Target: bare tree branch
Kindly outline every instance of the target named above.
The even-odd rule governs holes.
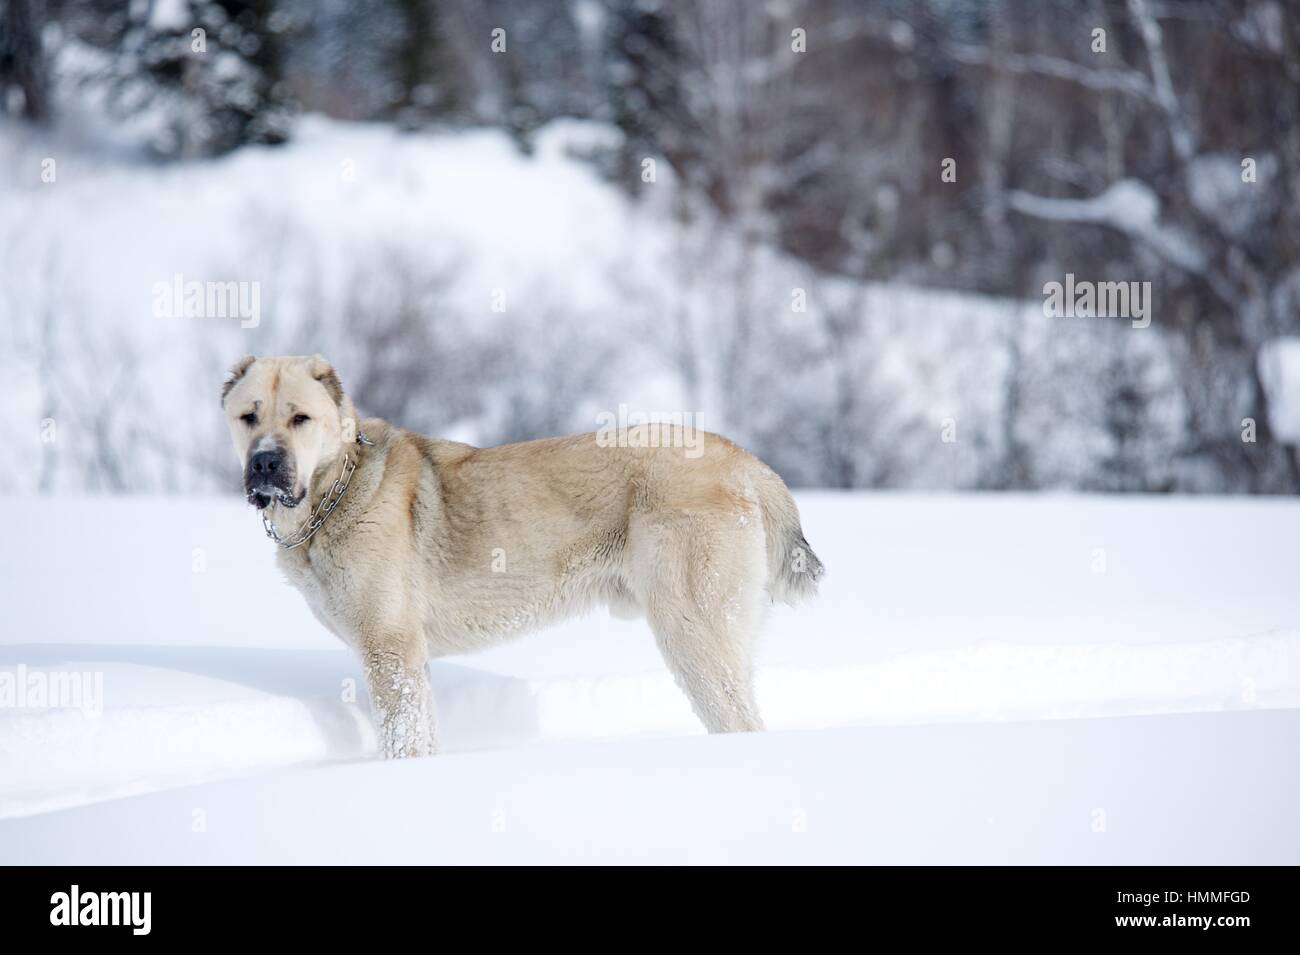
[[[965,65],[986,67],[995,71],[1018,75],[1046,76],[1078,85],[1097,92],[1117,92],[1157,103],[1156,92],[1146,78],[1134,70],[1122,69],[1096,70],[1071,60],[1044,54],[1004,53],[993,54],[988,49],[966,45],[949,47],[949,52],[955,60]]]
[[[1163,33],[1158,21],[1148,8],[1144,0],[1128,0],[1128,7],[1137,24],[1147,53],[1154,86],[1155,100],[1165,114],[1175,151],[1181,161],[1185,164],[1196,156],[1197,148],[1195,138],[1183,112],[1173,85],[1168,63],[1164,50]]]

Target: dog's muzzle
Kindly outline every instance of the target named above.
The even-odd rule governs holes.
[[[282,449],[256,451],[249,459],[244,476],[244,485],[248,501],[259,509],[264,509],[274,500],[287,507],[295,507],[301,502],[303,494],[293,495],[294,479],[293,471]]]

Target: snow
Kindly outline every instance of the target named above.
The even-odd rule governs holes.
[[[171,31],[181,31],[194,22],[194,18],[189,6],[188,0],[154,0],[150,8],[149,21],[149,26],[158,32]]]
[[[250,859],[308,864],[453,863],[797,863],[964,864],[1295,863],[1300,832],[1293,809],[1300,773],[1291,755],[1300,739],[1300,714],[1291,711],[1140,718],[827,730],[484,752],[393,763],[346,764],[179,789],[0,824],[0,845],[11,859],[64,864],[246,863]]]
[[[1258,359],[1260,374],[1268,399],[1270,428],[1280,441],[1293,445],[1300,444],[1300,336],[1283,336],[1267,342],[1261,347]]]
[[[14,397],[0,413],[0,428],[34,453],[44,454],[35,423],[49,415],[59,422],[58,489],[100,488],[78,463],[96,441],[137,448],[122,480],[132,489],[209,490],[218,486],[209,459],[217,438],[212,389],[228,365],[243,353],[328,353],[348,382],[360,378],[375,349],[356,350],[367,324],[421,293],[420,307],[436,318],[438,342],[471,365],[509,341],[543,365],[569,334],[594,347],[606,340],[626,344],[628,323],[664,313],[658,297],[683,284],[667,272],[681,238],[666,212],[670,175],[644,201],[634,202],[575,156],[608,145],[609,127],[574,121],[556,122],[538,132],[531,157],[498,130],[473,130],[441,135],[405,135],[386,127],[304,117],[284,148],[248,147],[218,161],[157,166],[107,152],[102,145],[1,127],[0,244],[14,252],[0,264],[0,362]],[[188,281],[256,283],[261,305],[258,320],[157,318],[152,312],[153,288],[179,275]],[[691,408],[657,348],[624,357],[618,398],[639,407]],[[485,443],[502,439],[493,419],[508,415],[508,405],[487,394],[470,422],[436,421],[438,430]],[[596,410],[611,406],[606,395],[582,394],[567,404],[566,430],[591,430]],[[39,469],[0,477],[0,490],[36,490]],[[123,420],[92,422],[109,389]],[[694,308],[715,309],[712,285],[688,293]],[[42,158],[57,158],[57,182],[41,183]],[[54,355],[58,381],[42,370],[42,355]],[[505,313],[492,310],[499,292]],[[419,293],[400,285],[421,282]]]
[[[1300,609],[1287,547],[1300,533],[1300,506],[1288,500],[800,493],[805,532],[829,568],[820,598],[803,608],[773,610],[761,646],[758,695],[770,732],[741,738],[705,737],[659,660],[645,625],[595,614],[477,654],[431,665],[444,756],[395,764],[379,761],[358,661],[313,621],[301,599],[278,576],[252,510],[218,499],[0,499],[0,518],[23,544],[0,555],[9,624],[0,636],[0,673],[101,673],[103,712],[0,707],[0,859],[25,862],[810,861],[1300,862],[1295,752],[1300,736]]]
[[[531,156],[497,130],[407,135],[386,127],[305,116],[283,148],[247,147],[217,161],[152,165],[92,143],[0,126],[0,244],[11,252],[0,260],[0,365],[9,397],[0,411],[0,432],[43,465],[0,475],[2,492],[113,490],[191,492],[234,487],[238,478],[213,397],[227,367],[244,353],[327,353],[348,386],[402,377],[421,389],[402,425],[482,444],[598,427],[597,414],[618,407],[684,410],[760,453],[794,483],[824,484],[829,474],[809,423],[837,413],[833,370],[808,356],[849,354],[852,380],[868,383],[852,417],[874,424],[846,437],[863,475],[879,468],[893,487],[975,486],[1003,450],[1008,341],[1017,341],[1028,380],[1020,383],[1029,469],[1042,485],[1073,484],[1105,467],[1108,407],[1095,382],[1114,376],[1115,356],[1140,357],[1150,370],[1154,422],[1145,433],[1155,460],[1173,468],[1187,418],[1158,312],[1147,335],[1120,338],[1108,323],[1048,320],[1038,303],[821,276],[778,252],[743,249],[736,233],[699,212],[684,225],[669,163],[659,163],[659,181],[632,200],[580,158],[610,147],[610,127],[577,121],[552,122],[536,132]],[[258,319],[155,317],[154,288],[179,276],[188,281],[256,283]],[[795,366],[776,368],[762,404],[738,415],[727,389],[731,334],[743,334],[742,314],[777,337],[753,341],[755,365],[782,354]],[[375,324],[414,307],[428,318],[429,338],[382,337]],[[860,330],[844,342],[829,339],[825,319],[832,311]],[[959,421],[960,445],[934,453],[945,418]],[[40,182],[41,160],[57,158],[57,182]],[[38,423],[48,417],[58,424],[53,454]],[[540,408],[553,408],[553,421],[517,423]],[[808,312],[792,312],[793,289],[806,291]],[[683,373],[683,353],[698,361],[698,381]],[[800,444],[775,461],[776,453],[792,431]],[[505,370],[491,359],[505,347],[512,357]],[[106,468],[129,446],[132,461]],[[499,291],[507,311],[492,311]]]
[[[1222,229],[1238,240],[1244,240],[1260,220],[1262,206],[1272,201],[1268,184],[1276,178],[1277,157],[1267,154],[1245,157],[1215,154],[1199,155],[1190,163],[1185,175],[1188,196],[1199,212],[1210,218]],[[1253,180],[1244,179],[1243,158],[1249,158],[1255,163]]]
[[[1160,200],[1149,185],[1134,179],[1123,179],[1112,184],[1096,196],[1082,199],[1049,198],[1013,190],[1008,195],[1008,203],[1012,208],[1025,214],[1054,221],[1105,224],[1140,239],[1148,244],[1167,260],[1187,270],[1200,273],[1206,268],[1205,254],[1192,235],[1160,221]]]
[[[1107,223],[1122,231],[1141,232],[1154,227],[1159,217],[1160,207],[1159,199],[1147,185],[1137,180],[1126,179],[1115,182],[1095,197],[1083,199],[1065,199],[1042,197],[1016,191],[1011,194],[1013,208],[1044,218],[1070,222]]]

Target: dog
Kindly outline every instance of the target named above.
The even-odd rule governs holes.
[[[278,564],[322,624],[359,654],[365,672],[382,753],[389,758],[431,755],[437,750],[433,702],[425,666],[430,658],[474,651],[602,604],[618,617],[647,617],[665,662],[708,732],[759,731],[763,726],[754,695],[753,652],[764,609],[774,599],[792,603],[814,594],[824,568],[805,540],[795,502],[781,478],[761,461],[720,436],[651,425],[627,428],[612,436],[592,433],[484,448],[421,436],[376,418],[360,419],[333,366],[322,357],[249,357],[234,365],[222,388],[222,406],[243,471],[244,492],[278,546]]]

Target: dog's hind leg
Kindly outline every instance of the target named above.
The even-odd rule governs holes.
[[[644,550],[639,556],[639,594],[662,655],[709,733],[763,730],[754,693],[752,659],[754,643],[762,616],[765,563],[761,539],[745,527],[728,526],[713,517],[679,514],[642,528]]]
[[[437,751],[432,692],[423,660],[418,661],[408,660],[400,649],[371,643],[362,655],[381,752],[386,759],[432,755]]]
[[[659,648],[676,681],[690,700],[693,710],[710,733],[760,731],[763,727],[754,696],[752,666],[748,653],[725,643],[725,639],[701,629],[699,623],[668,611],[654,614],[650,618]]]

